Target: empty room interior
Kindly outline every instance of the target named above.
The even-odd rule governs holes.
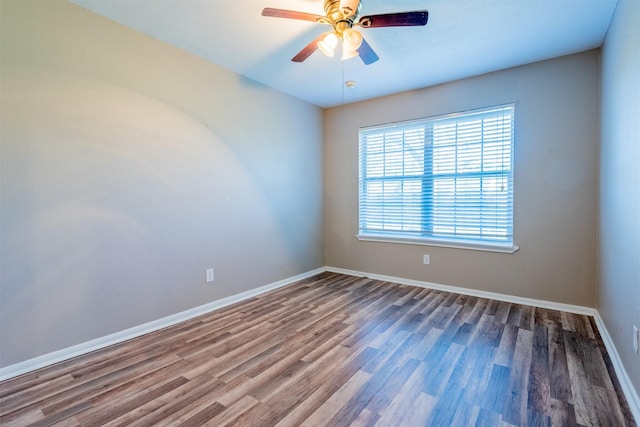
[[[378,0],[123,0],[0,1],[0,425],[105,425],[318,426],[322,425],[433,426],[636,426],[640,421],[640,0],[413,0],[389,2]]]

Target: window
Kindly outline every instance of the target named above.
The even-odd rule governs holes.
[[[513,146],[514,106],[510,104],[502,106],[450,115],[359,129],[359,238],[366,240],[398,241],[514,252],[517,248],[513,244]]]

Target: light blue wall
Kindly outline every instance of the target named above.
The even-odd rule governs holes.
[[[602,50],[602,75],[600,179],[598,308],[636,391],[640,395],[640,356],[632,351],[632,325],[640,326],[640,0],[619,0],[617,7]]]

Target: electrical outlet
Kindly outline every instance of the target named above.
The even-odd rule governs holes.
[[[427,265],[430,264],[430,255],[424,254],[423,257],[423,264]]]
[[[635,354],[639,354],[639,345],[640,333],[637,326],[633,325],[633,350]]]
[[[210,268],[206,270],[206,282],[209,283],[214,282],[214,269],[212,268]]]

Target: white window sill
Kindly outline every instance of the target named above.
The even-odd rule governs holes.
[[[511,244],[489,243],[483,243],[472,241],[457,241],[442,239],[419,239],[387,236],[355,235],[361,241],[392,243],[408,244],[428,246],[433,246],[451,248],[482,251],[505,253],[511,254],[519,250],[518,246]]]

